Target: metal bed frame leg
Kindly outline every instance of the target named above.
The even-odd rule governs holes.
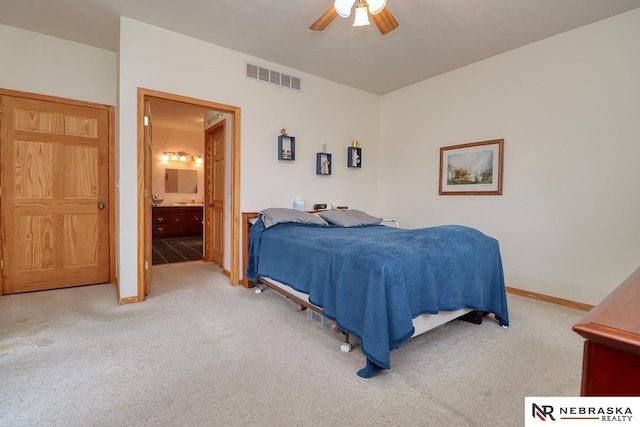
[[[349,333],[343,331],[343,334],[345,338],[345,342],[341,345],[341,351],[344,352],[349,352],[352,350],[352,346],[349,342]]]

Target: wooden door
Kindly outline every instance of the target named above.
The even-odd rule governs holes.
[[[210,260],[223,267],[224,259],[224,243],[225,171],[226,120],[223,120],[206,131],[205,136],[205,163],[206,167],[205,178],[206,193],[205,198],[205,260]]]
[[[143,276],[143,282],[145,290],[145,296],[149,295],[150,291],[152,256],[152,214],[153,200],[151,192],[152,186],[152,163],[153,159],[152,152],[152,130],[151,109],[149,100],[145,100],[144,137],[145,150],[144,163],[144,184],[145,189],[144,206],[144,256],[145,258]]]
[[[15,293],[108,282],[110,261],[109,204],[109,159],[108,142],[109,113],[105,110],[61,103],[7,96],[2,96],[1,129],[0,139],[2,143],[0,152],[2,192],[0,199],[2,214],[3,293]]]

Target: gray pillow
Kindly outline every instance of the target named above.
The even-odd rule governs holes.
[[[267,228],[280,223],[290,223],[311,224],[315,225],[328,226],[328,223],[322,218],[316,215],[308,213],[308,212],[285,208],[268,208],[259,212],[259,214],[266,228]]]
[[[377,225],[382,222],[382,218],[373,217],[361,211],[352,209],[350,210],[338,210],[322,211],[317,214],[331,224],[342,227],[351,227],[367,225]]]

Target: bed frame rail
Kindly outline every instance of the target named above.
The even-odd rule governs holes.
[[[255,290],[256,293],[262,293],[265,287],[271,289],[294,302],[301,307],[301,311],[305,311],[307,308],[324,317],[323,309],[310,303],[306,294],[299,292],[293,289],[286,290],[276,284],[268,279],[259,276],[257,286]],[[352,349],[352,345],[350,342],[350,334],[345,331],[341,331],[344,337],[344,341],[341,347],[341,351],[346,352],[350,352]]]

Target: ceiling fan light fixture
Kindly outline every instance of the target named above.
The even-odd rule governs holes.
[[[351,10],[355,2],[355,0],[335,0],[334,3],[334,8],[340,17],[346,18],[350,16],[351,12]]]
[[[370,19],[368,15],[371,14],[371,18],[382,36],[398,28],[399,24],[386,6],[388,0],[334,0],[332,5],[317,19],[308,28],[314,31],[323,31],[336,17],[349,17],[355,3],[355,18],[352,26],[366,26],[370,25]]]
[[[368,13],[367,6],[365,2],[360,2],[355,10],[355,17],[354,21],[353,26],[366,26],[370,24],[368,17]]]
[[[369,12],[373,15],[375,15],[379,13],[383,10],[386,5],[386,0],[367,0],[367,1],[369,8]]]

